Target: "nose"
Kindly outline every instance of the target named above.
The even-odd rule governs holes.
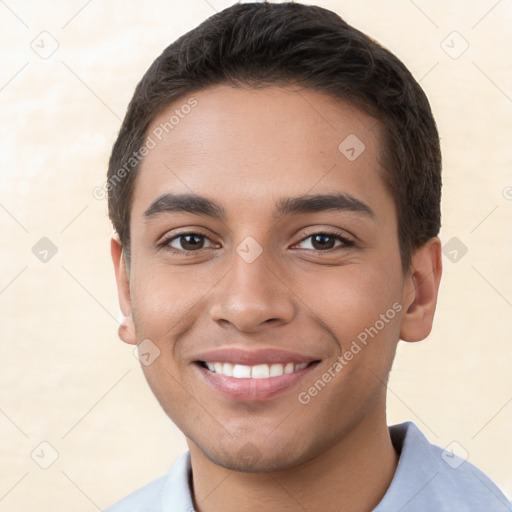
[[[264,251],[256,260],[249,263],[234,252],[231,269],[218,284],[215,288],[216,292],[210,306],[210,317],[224,328],[230,325],[242,332],[258,332],[268,328],[284,325],[290,322],[296,313],[295,297],[285,283],[285,278],[280,273],[276,265],[272,263],[271,258],[266,256]]]

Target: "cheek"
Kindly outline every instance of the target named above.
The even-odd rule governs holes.
[[[337,435],[339,428],[348,428],[348,422],[365,415],[377,399],[382,399],[386,380],[393,361],[400,330],[400,321],[402,306],[400,302],[400,274],[386,273],[368,266],[363,270],[356,272],[352,268],[336,269],[333,275],[321,277],[315,280],[319,287],[311,296],[317,302],[310,308],[318,313],[319,320],[325,325],[337,344],[336,352],[313,379],[304,384],[302,399],[310,401],[307,407],[311,416],[329,426],[325,435]],[[339,423],[331,424],[334,416]]]
[[[150,259],[146,258],[144,262],[136,268],[132,280],[131,294],[134,319],[137,329],[137,337],[154,337],[156,342],[160,340],[168,340],[177,335],[185,322],[190,323],[193,319],[195,308],[206,294],[212,289],[217,279],[215,272],[199,272],[191,266],[183,266],[173,267],[159,263],[150,263]]]
[[[297,283],[297,294],[313,315],[327,327],[339,342],[342,350],[346,350],[353,339],[360,337],[363,341],[369,329],[375,335],[375,327],[380,337],[393,338],[398,335],[401,292],[401,279],[399,273],[388,268],[373,268],[367,265],[332,268],[328,271],[316,272],[315,277],[307,276]],[[313,281],[315,286],[310,286]]]

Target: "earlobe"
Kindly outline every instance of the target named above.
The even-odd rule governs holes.
[[[133,320],[131,316],[127,317],[123,317],[123,318],[118,328],[118,335],[120,339],[126,343],[133,345],[136,345],[136,337],[135,326]]]
[[[431,331],[435,311],[442,272],[441,243],[438,237],[433,237],[415,252],[412,261],[411,267],[405,282],[402,301],[404,313],[402,317],[401,324],[400,338],[405,341],[413,342],[422,340],[428,336]]]
[[[111,238],[111,253],[115,271],[115,275],[117,286],[119,302],[122,314],[123,315],[118,329],[119,338],[126,343],[136,345],[136,331],[132,316],[131,298],[130,291],[130,285],[128,271],[123,253],[123,248],[117,232],[114,232]]]

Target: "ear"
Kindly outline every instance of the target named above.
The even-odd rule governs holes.
[[[416,251],[413,256],[411,266],[404,283],[402,302],[404,306],[404,311],[401,321],[400,338],[405,341],[414,342],[422,340],[428,336],[431,331],[437,302],[438,293],[442,272],[441,243],[439,237],[433,237]]]
[[[132,311],[130,290],[129,275],[127,267],[126,269],[125,259],[123,253],[123,248],[117,232],[113,232],[111,239],[111,251],[112,259],[114,264],[117,286],[119,302],[123,318],[118,329],[119,338],[126,343],[136,345],[136,336],[135,327],[132,316]]]

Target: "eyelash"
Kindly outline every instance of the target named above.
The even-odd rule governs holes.
[[[176,249],[169,246],[170,242],[186,236],[193,236],[202,237],[208,240],[208,237],[202,233],[196,232],[187,232],[164,239],[162,242],[158,243],[158,247],[176,255],[187,257],[192,254],[200,252],[203,248],[191,251],[189,251],[182,249]],[[333,231],[326,230],[324,231],[319,231],[311,234],[305,237],[298,242],[299,244],[317,235],[322,235],[342,241],[342,247],[346,248],[355,246],[355,243],[351,240]],[[323,254],[333,251],[340,248],[340,246],[339,246],[324,250],[318,249],[304,249],[308,251],[312,251]],[[209,247],[204,249],[210,249]]]

